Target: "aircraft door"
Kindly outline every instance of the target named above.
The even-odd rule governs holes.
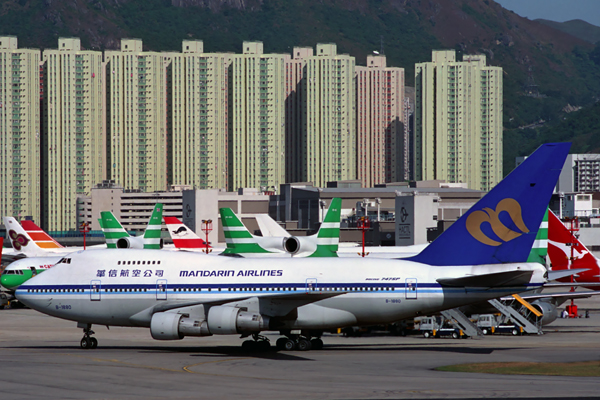
[[[417,279],[415,278],[408,278],[406,279],[405,290],[405,298],[408,299],[417,299]]]
[[[157,279],[156,294],[156,299],[159,300],[167,300],[167,280],[162,279],[158,280]]]
[[[99,280],[93,280],[91,281],[90,294],[90,300],[93,301],[100,301],[101,299],[101,281]]]
[[[317,279],[315,278],[309,278],[307,279],[306,280],[306,292],[311,292],[316,291],[318,290],[317,283]]]
[[[33,267],[30,267],[30,269],[32,273],[32,277],[35,277],[37,275],[37,271],[35,267],[31,266]]]

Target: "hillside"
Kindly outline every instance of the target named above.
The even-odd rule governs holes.
[[[267,53],[290,53],[294,46],[314,46],[321,42],[337,42],[339,52],[354,55],[358,65],[364,65],[368,54],[383,50],[390,65],[406,68],[406,85],[414,84],[414,63],[431,60],[431,49],[452,48],[462,53],[485,53],[491,65],[501,66],[504,70],[504,126],[509,130],[528,125],[542,119],[551,123],[558,122],[564,105],[589,106],[600,98],[600,48],[566,33],[535,21],[531,21],[503,8],[491,0],[168,0],[5,0],[0,7],[0,35],[14,35],[19,38],[19,47],[56,48],[58,36],[79,36],[85,49],[118,49],[121,38],[136,37],[144,40],[144,50],[163,51],[180,51],[182,39],[203,39],[206,52],[240,52],[243,40],[261,40]]]
[[[535,21],[564,32],[591,43],[595,43],[600,42],[600,27],[590,24],[587,22],[580,19],[563,22],[558,22],[542,19],[536,19]]]

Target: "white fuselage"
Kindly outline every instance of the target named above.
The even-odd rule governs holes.
[[[16,292],[17,298],[32,308],[50,315],[83,323],[126,326],[149,326],[153,312],[193,305],[206,304],[233,305],[254,299],[274,298],[273,306],[276,311],[277,303],[298,301],[297,313],[281,322],[288,329],[327,329],[353,325],[364,325],[386,323],[536,288],[544,282],[545,269],[539,264],[531,263],[436,267],[403,260],[371,259],[303,258],[282,260],[263,258],[248,259],[180,252],[165,252],[117,249],[79,252],[71,255],[68,264],[63,262],[23,284]],[[533,271],[529,284],[514,287],[486,288],[442,287],[436,280],[442,278],[458,278],[467,276],[516,270]],[[311,302],[309,296],[329,294],[333,297]]]

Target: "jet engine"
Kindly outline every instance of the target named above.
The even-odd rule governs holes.
[[[118,239],[116,243],[116,247],[120,249],[126,249],[130,248],[139,249],[144,249],[144,239],[140,237],[123,237]],[[161,238],[159,244],[161,250],[164,245],[163,239]]]
[[[208,316],[208,328],[211,334],[233,334],[245,332],[258,332],[262,330],[268,329],[269,323],[269,318],[258,313],[244,311],[240,308],[221,306],[214,306],[209,309]]]
[[[283,247],[286,252],[292,255],[303,253],[307,253],[312,254],[317,250],[315,239],[303,237],[299,237],[292,236],[283,239]]]
[[[547,325],[556,320],[558,315],[557,307],[551,303],[539,300],[534,301],[530,304],[537,309],[537,310],[543,314],[541,321],[542,325]]]
[[[152,317],[150,325],[150,329],[152,337],[157,340],[179,340],[186,336],[210,336],[211,334],[206,321],[192,318],[185,314],[181,314],[165,312],[154,313]]]

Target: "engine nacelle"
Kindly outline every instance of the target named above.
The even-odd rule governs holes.
[[[293,236],[283,239],[283,247],[286,252],[294,255],[302,253],[308,253],[313,254],[317,249],[315,239],[303,237],[298,237]]]
[[[179,340],[186,336],[210,336],[211,334],[208,329],[207,321],[195,319],[182,314],[163,312],[153,314],[150,325],[150,329],[152,337],[157,340]]]
[[[258,332],[262,330],[268,329],[269,322],[269,318],[258,313],[243,311],[239,308],[220,306],[210,307],[208,314],[208,328],[211,334],[235,334],[245,332]]]
[[[537,309],[537,310],[543,314],[541,321],[542,325],[547,325],[554,321],[558,318],[558,311],[556,306],[550,303],[538,300],[535,301],[530,304]]]
[[[118,239],[116,243],[116,247],[120,249],[127,249],[131,248],[136,249],[144,249],[144,239],[140,237],[124,237]],[[159,244],[160,249],[162,249],[164,245],[163,239],[161,237]]]

